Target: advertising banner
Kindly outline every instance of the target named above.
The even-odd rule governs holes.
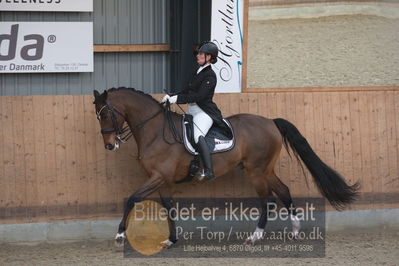
[[[32,73],[55,72],[93,72],[93,22],[0,22],[0,73]]]
[[[67,12],[93,12],[93,0],[0,0],[0,11],[47,11],[52,12],[56,11]]]
[[[218,77],[217,83],[216,92],[220,93],[237,92],[241,92],[242,63],[243,37],[244,0],[213,0],[212,5],[211,41],[212,41],[219,46],[219,55],[218,62],[212,66]]]

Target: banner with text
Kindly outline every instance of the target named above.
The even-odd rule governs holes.
[[[32,0],[0,0],[0,11],[47,11],[52,12],[56,11],[69,12],[93,12],[93,0]]]
[[[53,72],[93,72],[93,22],[0,22],[0,73],[30,73]]]
[[[242,61],[243,39],[244,0],[213,0],[212,5],[211,41],[218,45],[219,51],[218,62],[212,66],[217,75],[217,83],[216,92],[222,93],[233,92],[241,92]]]

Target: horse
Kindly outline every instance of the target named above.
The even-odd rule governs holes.
[[[246,240],[246,244],[252,244],[261,239],[267,220],[267,211],[265,207],[269,197],[273,193],[280,199],[289,212],[291,218],[293,234],[297,237],[300,227],[289,189],[276,174],[274,169],[283,145],[288,152],[291,147],[297,160],[301,159],[311,174],[322,196],[326,198],[335,209],[341,210],[354,201],[358,195],[359,183],[348,185],[340,174],[323,162],[313,150],[307,141],[293,124],[283,118],[269,119],[255,114],[237,114],[226,118],[233,127],[236,140],[234,148],[229,151],[222,153],[212,154],[215,176],[222,176],[239,165],[244,170],[245,176],[253,186],[262,204],[262,211],[255,232]],[[122,127],[126,122],[137,144],[139,163],[150,178],[134,192],[130,195],[125,204],[124,211],[115,239],[116,245],[123,245],[126,238],[125,230],[129,214],[136,204],[153,193],[158,191],[165,207],[170,210],[172,202],[163,200],[166,196],[164,188],[172,186],[186,177],[193,156],[186,151],[184,146],[174,134],[182,130],[181,120],[182,115],[169,110],[150,95],[136,89],[120,87],[107,90],[100,94],[97,90],[93,90],[95,110],[101,129],[105,150],[117,150],[123,139],[122,135],[127,129]],[[161,243],[164,249],[171,247],[177,240],[174,222],[169,219],[170,237]],[[176,132],[167,127],[168,121],[174,126]],[[169,141],[172,135],[176,141]]]

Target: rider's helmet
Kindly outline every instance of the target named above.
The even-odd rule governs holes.
[[[212,42],[208,41],[206,42],[201,43],[198,49],[197,53],[202,53],[211,55],[211,60],[209,61],[213,64],[215,64],[217,61],[218,54],[219,50],[216,44],[215,44]]]

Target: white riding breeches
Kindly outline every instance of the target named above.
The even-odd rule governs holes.
[[[188,109],[188,113],[192,115],[193,117],[194,137],[195,143],[198,143],[198,140],[200,136],[204,136],[205,137],[209,130],[212,126],[213,122],[212,118],[201,109],[198,105],[194,104],[189,104]]]

